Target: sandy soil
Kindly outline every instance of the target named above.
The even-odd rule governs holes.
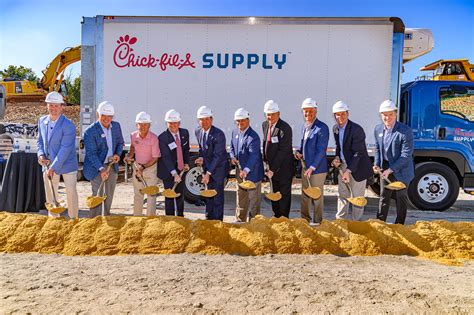
[[[256,257],[186,255],[83,257],[69,257],[57,255],[17,254],[0,254],[0,308],[6,313],[167,313],[275,313],[279,314],[312,313],[418,313],[423,312],[474,313],[474,266],[472,262],[462,267],[447,266],[404,256],[350,257],[340,257],[329,255],[271,255]]]

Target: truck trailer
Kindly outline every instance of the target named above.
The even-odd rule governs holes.
[[[417,124],[423,123],[411,104],[414,100],[410,93],[416,85],[405,87],[408,95],[401,101],[400,90],[404,51],[405,27],[400,18],[310,18],[276,17],[162,17],[97,16],[82,18],[81,62],[81,133],[96,120],[96,108],[100,102],[107,100],[115,106],[116,114],[114,119],[121,123],[125,141],[130,142],[129,135],[135,129],[134,116],[142,110],[152,115],[152,131],[159,135],[165,128],[164,115],[170,108],[182,113],[181,126],[192,131],[197,127],[196,109],[205,104],[214,111],[214,124],[225,132],[228,144],[234,127],[233,114],[237,108],[244,107],[251,112],[251,126],[262,136],[261,124],[264,119],[263,104],[271,98],[280,105],[282,118],[290,124],[294,131],[293,146],[298,147],[303,120],[300,105],[305,98],[312,97],[318,101],[318,118],[330,126],[335,123],[330,109],[336,101],[342,100],[350,105],[350,119],[360,124],[366,132],[369,155],[373,156],[375,144],[373,129],[380,121],[378,107],[383,100],[390,99],[400,105],[400,120],[411,125],[415,131],[415,160],[418,171],[427,169],[435,177],[444,177],[443,186],[433,197],[424,187],[435,187],[418,172],[419,180],[410,186],[410,200],[421,209],[443,210],[452,206],[461,184],[468,191],[474,190],[472,143],[460,145],[471,149],[450,164],[451,148],[441,146],[440,150],[445,152],[444,158],[431,146],[426,150],[417,137]],[[192,168],[185,177],[187,201],[197,200],[201,188],[199,168]],[[460,133],[473,132],[472,120],[459,127]],[[335,143],[331,136],[327,155],[332,158],[335,152]],[[197,140],[192,137],[191,146],[195,158],[198,151]],[[431,134],[435,143],[438,139],[439,128]],[[418,168],[422,163],[431,163],[429,167]],[[436,104],[422,104],[418,99],[418,106],[427,106]],[[408,40],[416,40],[412,32]],[[447,127],[444,138],[451,132]],[[423,54],[416,50],[416,56]],[[435,116],[444,114],[432,112]]]

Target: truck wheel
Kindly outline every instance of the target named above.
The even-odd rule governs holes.
[[[415,177],[409,186],[408,193],[410,200],[418,209],[427,210],[444,211],[453,205],[457,198],[459,193],[459,182],[457,177],[453,170],[443,164],[435,162],[427,162],[416,165],[415,170]]]
[[[184,180],[185,187],[184,191],[184,195],[185,199],[188,203],[195,204],[201,200],[200,192],[203,188],[204,190],[204,186],[201,182],[202,174],[200,167],[191,167],[189,171],[186,174]]]

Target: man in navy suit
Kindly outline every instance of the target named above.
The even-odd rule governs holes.
[[[361,126],[349,120],[349,108],[347,104],[341,101],[337,101],[333,106],[332,110],[336,123],[333,127],[333,131],[336,144],[336,155],[332,163],[333,166],[342,170],[342,176],[338,174],[338,190],[339,194],[338,201],[338,207],[336,215],[336,219],[346,219],[348,215],[350,205],[346,198],[351,197],[350,190],[346,187],[346,183],[350,187],[353,193],[353,197],[365,196],[366,181],[373,175],[372,168],[365,141],[365,132]],[[352,219],[357,221],[361,219],[365,208],[352,205]]]
[[[260,146],[260,139],[258,135],[250,126],[249,112],[242,108],[238,108],[234,115],[234,119],[238,126],[233,130],[232,135],[230,153],[231,159],[231,163],[235,165],[239,164],[236,175],[238,181],[240,182],[245,179],[255,183],[257,189],[247,190],[243,189],[239,186],[237,190],[236,222],[246,222],[260,213],[261,189],[261,182],[263,178],[263,164]]]
[[[181,195],[176,198],[165,198],[165,211],[166,215],[171,215],[184,216],[184,184],[182,180],[181,172],[189,170],[189,133],[187,129],[180,128],[180,122],[181,120],[180,113],[172,109],[165,114],[165,120],[167,124],[167,129],[158,136],[161,158],[158,163],[158,176],[163,182],[165,189],[171,189],[176,182],[177,185],[175,191]]]
[[[272,201],[272,207],[275,217],[279,217],[284,216],[288,218],[291,206],[291,187],[294,174],[294,159],[292,149],[292,130],[289,124],[280,118],[280,110],[278,104],[271,99],[264,104],[264,112],[267,118],[262,124],[263,133],[264,137],[263,142],[263,158],[269,167],[265,174],[272,180],[273,192],[281,192],[282,198],[278,201]]]
[[[48,170],[44,172],[44,182],[47,202],[52,204],[54,200],[53,192],[58,199],[57,191],[61,175],[66,186],[68,214],[70,218],[78,218],[78,212],[77,172],[78,168],[78,163],[75,145],[76,129],[74,123],[63,115],[64,104],[63,97],[57,92],[52,91],[46,97],[47,109],[49,114],[41,117],[38,122],[39,137],[38,138],[38,150],[37,152],[39,165],[49,166]],[[49,216],[57,217],[60,215],[49,212]],[[54,192],[47,181],[52,180]]]
[[[329,139],[329,130],[326,124],[317,119],[317,104],[315,100],[311,98],[307,98],[303,102],[301,107],[304,115],[305,123],[302,129],[301,142],[300,148],[295,154],[296,159],[304,159],[307,168],[302,170],[302,189],[308,188],[308,179],[313,187],[319,187],[322,194],[319,200],[313,200],[303,193],[301,199],[301,216],[313,225],[317,225],[321,223],[323,217],[324,201],[324,184],[328,170],[326,151]],[[313,210],[313,219],[310,213],[311,207]]]
[[[101,214],[102,207],[106,216],[110,215],[110,211],[117,179],[118,175],[118,162],[123,151],[124,141],[120,125],[117,121],[112,121],[115,113],[113,105],[107,101],[103,101],[97,108],[97,116],[98,120],[86,129],[84,133],[85,157],[84,164],[84,175],[87,180],[91,181],[93,195],[97,194],[101,182],[105,181],[103,188],[99,193],[108,196],[103,204],[90,210],[90,217],[92,218]],[[107,165],[112,162],[116,163],[107,172]]]
[[[208,189],[214,189],[218,192],[214,198],[207,198],[206,203],[206,218],[210,220],[223,220],[224,210],[224,192],[225,180],[227,175],[228,167],[225,135],[222,130],[213,125],[213,114],[211,109],[205,106],[201,106],[196,113],[199,120],[199,126],[195,132],[196,137],[199,144],[199,158],[195,160],[195,164],[203,167],[204,172],[202,178],[202,183],[208,185]]]
[[[404,124],[397,121],[397,109],[394,103],[390,100],[385,100],[380,106],[379,110],[383,123],[376,126],[374,134],[375,134],[376,143],[374,172],[378,173],[383,170],[382,176],[391,180],[401,181],[408,187],[414,176],[413,151],[413,132],[411,128]],[[377,218],[383,221],[386,221],[392,195],[395,194],[397,214],[395,224],[404,224],[407,212],[408,200],[407,189],[395,191],[384,188],[385,184],[381,179],[381,187],[378,213]]]

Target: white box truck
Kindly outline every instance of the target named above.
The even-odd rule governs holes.
[[[261,134],[261,124],[264,119],[263,104],[271,98],[280,105],[282,118],[290,124],[294,130],[293,145],[299,146],[301,125],[303,121],[300,105],[305,98],[312,97],[318,101],[318,118],[330,126],[334,124],[331,108],[336,101],[343,100],[351,106],[350,118],[363,126],[366,132],[369,152],[373,155],[374,142],[373,129],[380,122],[378,106],[383,100],[391,99],[398,103],[403,60],[404,24],[399,18],[294,18],[272,17],[153,17],[97,16],[84,18],[82,23],[81,88],[81,134],[96,119],[95,110],[100,101],[109,100],[116,108],[115,119],[121,123],[125,139],[129,143],[129,135],[135,128],[134,118],[139,111],[149,112],[153,118],[152,130],[158,134],[166,128],[164,118],[166,111],[173,108],[182,114],[181,126],[192,131],[197,127],[196,110],[203,105],[210,106],[215,114],[214,124],[225,131],[228,141],[234,125],[233,114],[237,108],[244,107],[251,112],[251,126]],[[198,172],[191,170],[185,180],[188,200],[198,197],[200,186],[197,182]],[[331,136],[328,153],[334,155],[334,141]],[[412,47],[408,53],[420,55],[419,47]],[[197,152],[197,141],[191,136],[192,148]]]

